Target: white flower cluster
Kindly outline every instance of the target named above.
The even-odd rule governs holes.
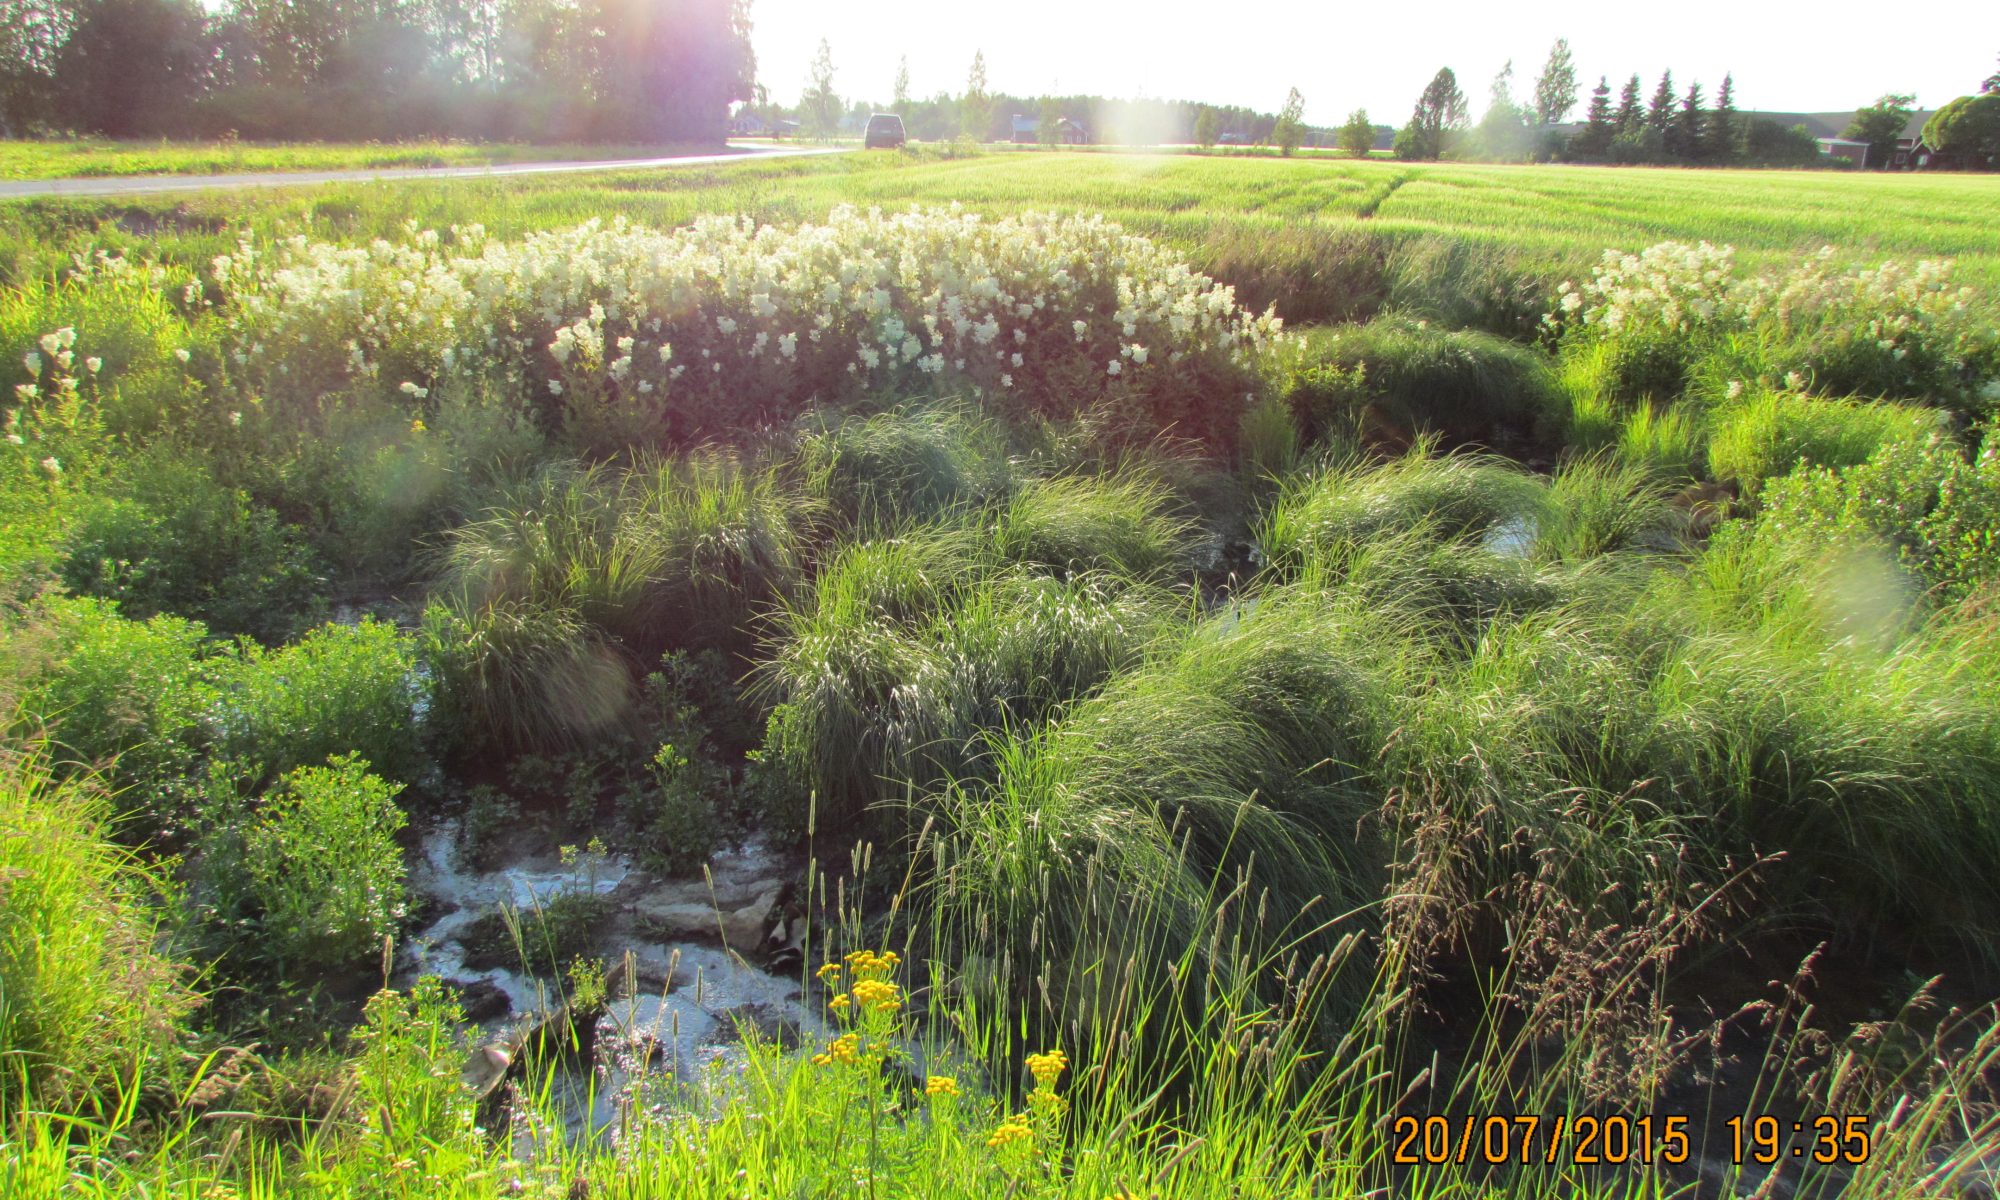
[[[1170,389],[1184,377],[1226,375],[1237,385],[1213,395],[1241,395],[1241,380],[1282,336],[1279,318],[1241,310],[1231,290],[1192,270],[1171,252],[1098,217],[1032,214],[992,221],[953,208],[892,214],[841,207],[823,223],[784,228],[713,216],[672,232],[597,222],[504,243],[473,227],[351,247],[292,237],[266,255],[249,246],[215,261],[214,275],[234,296],[231,338],[251,370],[287,374],[302,385],[377,378],[416,392],[454,378],[497,375],[534,394],[636,398],[716,424],[776,416],[851,389],[945,385],[983,397],[1079,388]]]
[[[1607,249],[1591,280],[1579,288],[1566,281],[1558,289],[1557,309],[1544,318],[1552,324],[1575,320],[1609,330],[1643,327],[1674,332],[1741,319],[1744,310],[1736,294],[1733,247],[1663,241],[1635,255]]]
[[[1579,287],[1565,281],[1544,323],[1557,331],[1597,339],[1629,336],[1755,333],[1762,344],[1776,349],[1771,373],[1785,372],[1788,388],[1802,389],[1803,379],[1823,372],[1868,391],[1941,396],[1954,392],[1980,393],[1983,372],[2000,368],[2000,331],[1975,307],[1976,290],[1952,284],[1952,264],[1947,260],[1889,261],[1868,269],[1842,266],[1831,246],[1768,273],[1739,275],[1732,247],[1662,242],[1636,255],[1607,250],[1592,279]]]

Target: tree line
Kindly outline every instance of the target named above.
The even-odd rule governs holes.
[[[1599,76],[1579,128],[1564,124],[1580,100],[1580,89],[1567,40],[1556,40],[1525,104],[1514,97],[1512,61],[1493,78],[1486,108],[1476,126],[1471,121],[1469,103],[1451,68],[1442,68],[1423,91],[1393,144],[1397,157],[1422,160],[1448,157],[1494,161],[1571,161],[1638,164],[1801,166],[1822,161],[1817,138],[1803,125],[1786,126],[1764,117],[1746,117],[1736,109],[1734,76],[1726,73],[1711,102],[1697,80],[1680,92],[1670,69],[1662,73],[1646,100],[1638,73],[1628,76],[1614,102],[1607,76]],[[1989,170],[2000,164],[2000,71],[1982,83],[1980,94],[1958,98],[1938,111],[1924,127],[1921,141],[1936,165]],[[1889,168],[1916,112],[1914,94],[1887,94],[1856,112],[1841,136],[1869,145],[1868,165]]]
[[[0,0],[0,131],[12,136],[69,131],[119,136],[241,136],[267,139],[456,137],[515,140],[717,141],[725,134],[731,103],[750,98],[755,71],[747,0],[234,0],[212,12],[196,0]]]
[[[1250,107],[1153,98],[1115,98],[1085,93],[1028,95],[991,90],[984,51],[975,52],[962,93],[940,91],[928,97],[911,95],[907,57],[900,60],[888,101],[841,93],[829,42],[821,40],[795,105],[774,99],[768,86],[759,85],[757,99],[739,110],[739,118],[753,118],[767,127],[793,121],[804,136],[833,136],[856,127],[874,111],[900,114],[909,137],[923,141],[948,141],[963,137],[982,142],[1011,140],[1015,115],[1035,119],[1037,142],[1059,142],[1058,123],[1065,119],[1077,124],[1097,143],[1278,145],[1296,130],[1299,141],[1331,144],[1332,132],[1303,124],[1302,101],[1295,90],[1278,113],[1263,112]]]

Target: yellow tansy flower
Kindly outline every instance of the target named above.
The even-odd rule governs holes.
[[[1068,1066],[1068,1061],[1063,1051],[1058,1049],[1041,1054],[1027,1056],[1026,1065],[1036,1080],[1038,1088],[1045,1090],[1053,1087],[1055,1081]]]
[[[1018,1141],[1026,1141],[1034,1136],[1026,1114],[1015,1114],[1005,1119],[988,1138],[987,1145],[991,1148],[1001,1148]]]
[[[925,1084],[925,1093],[930,1096],[957,1096],[961,1093],[954,1077],[932,1075],[928,1077]]]

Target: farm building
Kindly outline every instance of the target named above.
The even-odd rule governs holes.
[[[1862,152],[1830,149],[1829,143],[1850,143],[1842,135],[1856,114],[1851,111],[1819,112],[1767,112],[1745,111],[1743,117],[1769,120],[1784,128],[1803,125],[1820,144],[1822,153],[1837,157],[1850,158],[1861,166],[1880,166],[1884,164],[1864,162]],[[1912,169],[1926,166],[1929,152],[1920,146],[1922,129],[1935,110],[1920,110],[1913,113],[1897,143],[1897,148],[1888,166],[1893,169]]]
[[[1014,113],[1011,124],[1011,142],[1018,144],[1034,144],[1040,141],[1040,119]],[[1067,117],[1057,119],[1056,141],[1060,144],[1071,145],[1083,145],[1089,142],[1088,132],[1083,125]]]
[[[1853,162],[1860,167],[1866,167],[1871,144],[1866,142],[1834,137],[1821,137],[1816,140],[1823,157],[1844,159]]]

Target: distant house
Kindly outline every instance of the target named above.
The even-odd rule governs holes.
[[[1011,122],[1011,141],[1016,144],[1035,144],[1039,142],[1041,123],[1039,119],[1014,113]],[[1088,132],[1081,124],[1067,117],[1061,117],[1056,122],[1056,142],[1066,145],[1084,145],[1089,143]]]
[[[1856,114],[1852,111],[1827,112],[1744,112],[1744,116],[1770,120],[1783,129],[1803,124],[1820,144],[1822,154],[1850,159],[1865,167],[1864,156],[1850,150],[1836,150],[1833,145],[1849,142],[1842,135]],[[1922,129],[1935,110],[1919,110],[1912,114],[1889,165],[1890,169],[1918,169],[1928,164],[1929,152],[1920,145]]]
[[[1855,163],[1857,167],[1866,168],[1870,148],[1870,143],[1834,137],[1821,137],[1816,139],[1822,157],[1843,159]]]

